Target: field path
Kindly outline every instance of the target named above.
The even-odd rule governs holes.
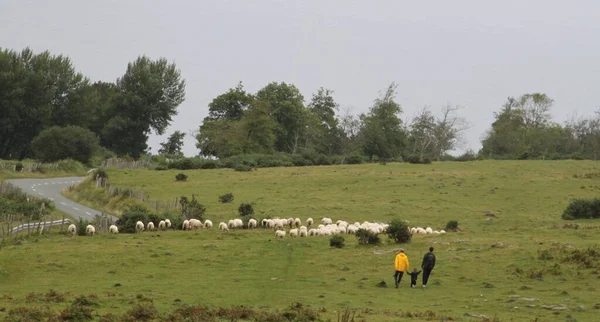
[[[56,208],[68,214],[77,220],[82,217],[85,220],[92,221],[96,214],[100,215],[100,211],[92,209],[71,200],[62,195],[61,192],[65,188],[83,181],[86,177],[64,177],[62,178],[34,179],[16,179],[4,180],[20,188],[27,194],[40,198],[47,198],[54,202]]]

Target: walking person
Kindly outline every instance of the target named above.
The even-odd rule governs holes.
[[[394,276],[395,282],[395,287],[398,288],[398,286],[403,276],[404,272],[408,272],[409,268],[409,262],[408,258],[405,253],[404,249],[400,249],[395,259],[395,272]]]
[[[410,283],[411,288],[412,288],[416,287],[417,283],[418,275],[423,271],[418,271],[417,268],[414,268],[413,272],[408,273],[411,277],[411,285]]]
[[[428,253],[424,255],[421,267],[423,271],[422,283],[422,287],[425,288],[427,284],[429,276],[430,276],[431,272],[435,266],[436,256],[433,254],[434,248],[432,247],[429,248],[429,253]]]

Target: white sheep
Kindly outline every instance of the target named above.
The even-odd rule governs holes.
[[[317,229],[315,229],[311,228],[308,232],[308,236],[316,236],[317,234]]]
[[[203,225],[201,221],[197,219],[190,219],[189,222],[189,229],[193,229],[195,230],[201,228],[203,228]]]
[[[182,230],[189,230],[190,227],[188,226],[190,225],[189,220],[184,220],[182,226]]]
[[[275,233],[276,238],[284,238],[286,234],[287,233],[283,230],[277,230]]]
[[[347,230],[347,234],[352,234],[355,235],[359,228],[354,225],[349,225],[351,226],[348,226]]]
[[[299,232],[299,236],[302,237],[307,237],[308,234],[306,229],[302,230],[302,228]]]
[[[261,223],[261,227],[267,227],[268,219],[264,218],[265,219],[262,219]]]
[[[137,221],[136,224],[135,228],[136,232],[136,233],[140,233],[144,230],[144,226],[143,222],[139,221]]]
[[[119,233],[118,228],[116,225],[111,225],[109,228],[109,232],[112,234],[117,234]]]
[[[324,224],[332,224],[332,219],[330,218],[324,217],[323,219],[322,217],[321,223]]]
[[[311,227],[312,226],[314,222],[313,218],[308,218],[306,221],[306,225],[307,227]]]
[[[447,232],[444,230],[440,230],[440,234],[444,234]]]
[[[248,223],[248,227],[249,229],[254,228],[258,227],[257,226],[257,221],[255,219],[251,218],[252,219],[249,219]]]
[[[440,235],[440,232],[436,230],[435,230],[431,233],[434,235]]]
[[[166,227],[167,228],[171,228],[172,224],[170,220],[171,219],[165,219]]]
[[[295,222],[294,218],[291,218],[291,217],[287,219],[287,225],[291,227],[293,226]]]
[[[234,221],[235,228],[243,228],[243,221],[240,219],[236,219],[232,220]]]
[[[166,222],[163,220],[161,220],[158,225],[158,228],[161,230],[165,230],[166,228]]]
[[[95,230],[94,226],[90,225],[87,225],[86,230],[86,234],[90,236],[93,236],[95,234]]]
[[[150,231],[154,231],[154,229],[155,227],[153,222],[149,222],[147,225],[148,230]]]
[[[431,227],[427,227],[425,230],[427,234],[432,234],[433,232],[432,228]]]
[[[76,235],[76,231],[77,229],[75,224],[70,224],[68,227],[67,231],[73,235]]]
[[[227,230],[228,232],[229,228],[228,225],[224,222],[220,222],[219,227],[220,230]]]
[[[294,221],[294,223],[293,223],[296,228],[299,228],[297,227],[301,226],[301,220],[299,218],[295,218]]]
[[[411,235],[412,234],[416,234],[417,230],[415,227],[414,227],[410,228]]]
[[[205,219],[204,226],[206,228],[212,228],[213,224],[212,221],[211,221],[207,219],[206,221]]]
[[[298,233],[299,233],[298,229],[291,229],[289,232],[289,236],[292,237],[298,237]]]

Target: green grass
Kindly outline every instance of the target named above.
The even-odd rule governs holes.
[[[98,313],[123,313],[137,293],[152,298],[159,311],[166,312],[185,303],[224,307],[241,304],[259,308],[280,309],[298,301],[315,308],[327,308],[322,317],[335,319],[335,312],[346,306],[358,309],[367,321],[397,321],[401,312],[434,312],[438,318],[443,316],[464,320],[466,314],[480,314],[505,320],[564,320],[569,316],[580,321],[595,321],[600,309],[599,258],[592,258],[587,268],[580,267],[581,262],[560,259],[573,251],[597,246],[600,220],[563,221],[560,217],[570,199],[599,196],[600,185],[597,181],[583,178],[585,174],[599,172],[600,164],[589,161],[484,161],[461,163],[435,163],[431,165],[400,164],[261,169],[251,172],[236,172],[230,169],[179,171],[109,170],[110,184],[143,190],[156,200],[171,200],[178,196],[195,194],[207,208],[206,217],[215,223],[235,217],[240,202],[254,202],[256,216],[315,218],[328,217],[350,221],[388,221],[395,216],[409,220],[411,225],[441,229],[450,219],[459,221],[460,232],[436,236],[413,236],[412,242],[404,245],[412,267],[416,267],[429,246],[435,246],[438,260],[427,289],[410,289],[408,278],[403,280],[400,289],[376,287],[382,279],[393,286],[393,250],[400,246],[387,243],[376,247],[358,246],[354,237],[346,236],[346,248],[331,248],[327,237],[275,240],[273,232],[261,230],[222,233],[215,229],[192,232],[174,231],[133,235],[82,237],[71,238],[59,235],[44,237],[38,242],[6,247],[0,250],[0,307],[37,306],[24,300],[29,292],[46,292],[50,289],[75,295],[93,293],[99,297]],[[218,196],[231,191],[236,198],[232,204],[219,204]],[[175,182],[175,175],[181,171],[188,175],[187,182]],[[549,250],[555,259],[539,259],[541,250]],[[545,310],[544,305],[566,306],[564,311]],[[579,229],[563,228],[564,223],[580,223]],[[51,304],[57,311],[67,306],[63,304]],[[485,210],[494,213],[496,217],[485,217]],[[374,250],[391,251],[375,255]],[[540,274],[542,279],[529,278]]]

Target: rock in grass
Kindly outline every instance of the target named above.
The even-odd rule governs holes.
[[[376,284],[377,287],[386,288],[387,288],[387,283],[383,280],[380,281],[380,282]]]

